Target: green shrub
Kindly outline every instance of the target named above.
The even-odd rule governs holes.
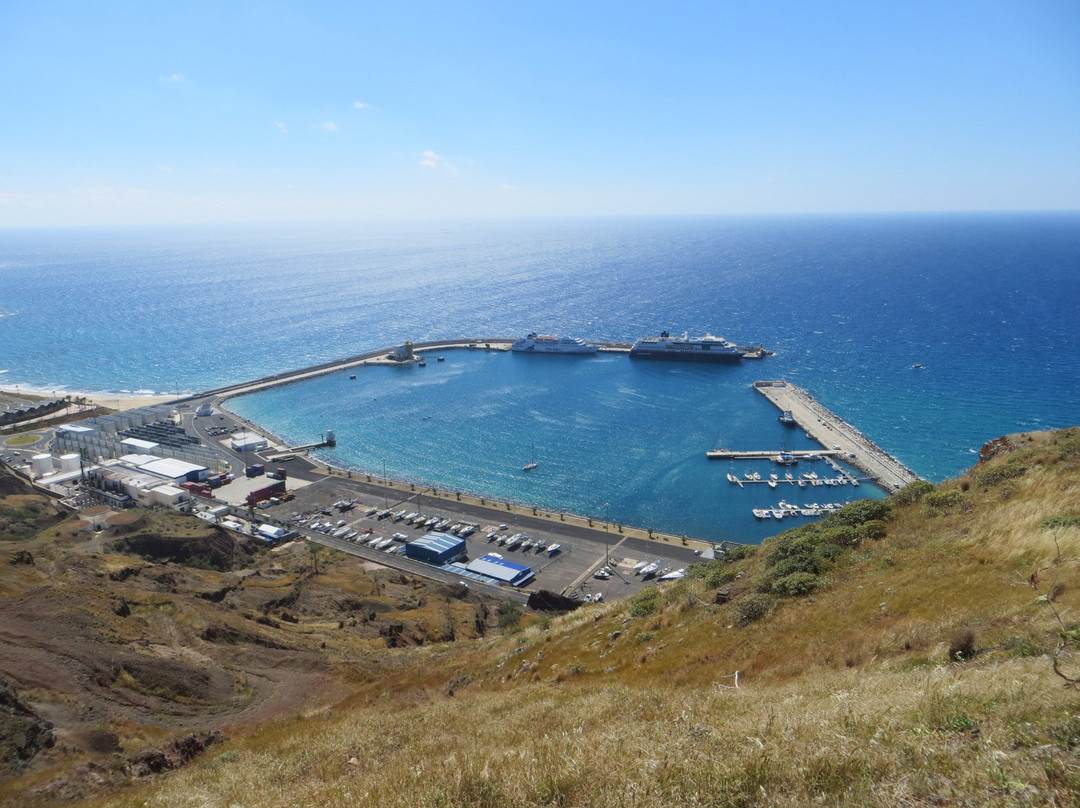
[[[799,529],[786,532],[775,538],[768,545],[768,554],[765,562],[767,566],[774,566],[786,559],[791,557],[812,556],[816,545],[816,538]]]
[[[1009,479],[1017,478],[1024,475],[1028,469],[1024,466],[1017,463],[1010,462],[975,473],[975,480],[978,485],[987,487],[996,485]]]
[[[768,615],[773,606],[773,599],[764,594],[753,594],[744,598],[736,604],[735,610],[739,625],[744,626],[761,619]]]
[[[871,520],[879,520],[886,521],[892,518],[892,510],[888,500],[878,500],[864,499],[849,503],[840,510],[829,515],[821,521],[824,527],[831,527],[835,525],[844,525],[857,526]]]
[[[928,493],[934,490],[934,485],[924,480],[918,480],[905,486],[899,491],[892,495],[889,499],[897,504],[902,505],[912,504],[918,502]]]
[[[640,632],[635,636],[634,640],[636,644],[642,644],[647,642],[651,640],[655,637],[655,632],[649,631],[644,632]]]
[[[737,574],[735,570],[729,568],[717,567],[708,571],[704,577],[704,586],[708,589],[717,589],[734,580]]]
[[[813,555],[797,556],[786,558],[767,572],[757,583],[755,587],[756,591],[763,593],[777,592],[774,587],[777,581],[793,574],[807,574],[815,577],[821,570],[821,561]]]
[[[686,573],[685,578],[691,580],[704,578],[713,565],[708,562],[700,562],[689,565],[686,569]]]
[[[840,547],[856,547],[861,541],[862,535],[859,529],[850,525],[837,525],[819,528],[813,536],[814,545],[833,544]]]
[[[1059,451],[1058,456],[1058,460],[1067,460],[1075,457],[1080,456],[1080,436],[1077,435],[1075,430],[1068,430],[1064,435],[1058,446]]]
[[[861,532],[864,538],[869,539],[877,540],[885,537],[887,532],[886,522],[879,520],[869,520],[861,526]]]
[[[926,494],[923,498],[923,510],[926,515],[931,516],[936,516],[943,512],[947,512],[952,508],[960,504],[963,498],[962,493],[956,489],[939,489]]]
[[[511,601],[504,605],[498,617],[498,624],[499,628],[510,628],[518,625],[522,617],[522,609],[519,603]]]
[[[1044,520],[1039,524],[1040,529],[1047,530],[1068,527],[1080,527],[1080,516],[1072,515],[1055,515]]]
[[[815,548],[814,555],[822,560],[831,562],[836,560],[845,552],[843,548],[834,544],[828,543],[819,545]]]
[[[1047,649],[1035,639],[1031,637],[1021,636],[1013,636],[1002,642],[1002,648],[1008,651],[1014,656],[1023,658],[1040,656],[1046,653]]]
[[[654,613],[658,604],[661,594],[660,590],[655,587],[649,587],[641,590],[629,600],[628,609],[630,616],[635,617],[647,617]]]
[[[738,545],[724,550],[723,560],[729,562],[733,562],[752,557],[757,551],[757,546],[751,545]]]
[[[780,578],[772,584],[772,592],[777,595],[788,597],[797,597],[809,594],[821,585],[821,580],[818,576],[805,572],[796,572]]]

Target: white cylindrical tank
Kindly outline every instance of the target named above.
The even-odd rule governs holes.
[[[63,455],[59,458],[60,462],[60,470],[64,473],[76,471],[80,468],[80,455],[77,453],[70,453]]]
[[[34,477],[40,477],[53,472],[54,469],[52,456],[49,454],[39,454],[31,458],[31,472]]]

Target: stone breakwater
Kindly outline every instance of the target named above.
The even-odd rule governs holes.
[[[837,451],[843,460],[863,472],[885,491],[894,491],[920,478],[898,460],[884,451],[858,429],[830,411],[805,390],[784,381],[759,381],[754,383],[754,388],[782,411],[790,411],[800,429],[827,449]]]

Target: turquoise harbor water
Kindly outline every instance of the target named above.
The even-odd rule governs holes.
[[[970,466],[981,443],[1005,433],[1080,423],[1080,214],[989,214],[930,216],[682,218],[277,228],[1,231],[0,239],[0,385],[63,391],[195,391],[410,340],[510,335],[541,330],[593,339],[628,340],[665,330],[720,334],[741,344],[763,343],[777,356],[733,368],[651,367],[605,357],[523,365],[511,357],[448,354],[446,363],[393,375],[366,369],[352,385],[333,377],[238,403],[275,433],[306,440],[331,425],[343,439],[341,462],[381,474],[381,457],[401,476],[582,512],[652,527],[711,535],[760,528],[733,523],[725,467],[706,463],[703,452],[720,441],[734,448],[760,448],[779,439],[774,410],[748,388],[752,379],[785,377],[802,386],[924,477],[941,480]],[[536,443],[543,473],[527,478],[518,470]],[[408,393],[410,418],[397,407],[372,415]],[[737,511],[761,504],[743,491]],[[670,514],[699,513],[687,523]],[[340,382],[346,390],[313,392]]]
[[[533,356],[501,352],[444,351],[445,362],[429,361],[426,367],[368,367],[230,400],[229,408],[256,422],[276,425],[293,445],[311,441],[325,428],[335,428],[339,446],[313,453],[330,465],[382,474],[383,460],[389,477],[605,519],[697,537],[757,539],[777,531],[775,525],[755,520],[750,509],[775,505],[780,500],[807,503],[880,495],[872,485],[804,489],[782,483],[774,492],[765,484],[748,484],[741,490],[725,480],[728,471],[759,471],[765,479],[778,469],[767,461],[732,464],[706,460],[705,452],[721,444],[749,448],[821,448],[799,432],[777,423],[777,410],[749,386],[760,369],[747,362],[741,366],[706,366],[632,360],[623,355],[601,354],[594,357]],[[804,463],[801,471],[826,472],[824,464]],[[526,473],[521,466],[534,459],[539,467]]]

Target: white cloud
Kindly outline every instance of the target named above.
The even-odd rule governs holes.
[[[498,190],[503,192],[514,193],[518,193],[519,191],[516,187],[507,183],[503,183],[498,186]]]
[[[442,156],[431,150],[425,150],[422,154],[422,158],[418,164],[424,167],[434,169],[441,169],[451,174],[458,174],[457,168],[451,164]]]
[[[185,81],[185,76],[180,73],[174,73],[167,76],[159,76],[158,81],[163,84],[172,83],[179,83]]]
[[[274,122],[274,126],[278,128],[283,134],[287,134],[288,130],[286,126],[283,122]]]
[[[331,121],[327,121],[321,124],[321,128],[329,132],[338,132],[339,128],[336,123]]]
[[[167,165],[159,166],[159,171],[166,173],[171,173],[175,172],[175,168],[171,166]]]
[[[357,109],[364,109],[369,107],[370,105],[358,100],[353,102],[353,107]]]

